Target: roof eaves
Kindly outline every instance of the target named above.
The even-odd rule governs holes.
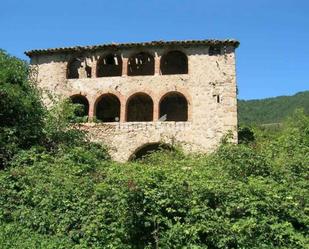
[[[25,54],[30,57],[33,55],[40,54],[62,53],[73,52],[78,52],[96,50],[110,48],[115,48],[113,49],[121,48],[144,47],[158,46],[179,45],[220,45],[218,44],[225,45],[231,45],[236,48],[240,45],[239,41],[231,39],[225,40],[217,40],[213,39],[211,40],[196,40],[174,41],[152,41],[148,42],[130,43],[114,43],[98,45],[90,46],[83,46],[65,47],[45,49],[38,49],[26,51]]]

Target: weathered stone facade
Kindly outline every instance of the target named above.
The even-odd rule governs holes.
[[[86,47],[79,47],[39,50],[33,50],[25,53],[31,58],[31,65],[37,69],[37,81],[40,88],[64,97],[79,96],[84,96],[89,105],[88,116],[88,122],[83,124],[83,128],[88,130],[92,140],[103,142],[109,146],[112,157],[118,161],[126,161],[139,149],[146,145],[161,142],[169,144],[178,143],[188,152],[208,152],[215,149],[224,135],[231,131],[234,137],[234,141],[237,142],[237,102],[235,64],[235,49],[240,44],[233,40],[205,40],[198,41],[158,42],[121,44],[116,44]],[[129,106],[128,101],[138,93],[143,93],[152,99],[147,105],[152,105],[150,119],[146,121],[127,122]],[[96,114],[100,112],[96,108],[103,96],[112,96],[119,105],[119,117],[115,118],[114,122],[94,122]],[[162,75],[162,57],[171,51],[178,51],[185,55],[186,71]],[[141,62],[137,59],[131,61],[142,64],[153,61],[153,75],[128,76],[128,61],[135,53],[146,52],[153,58]],[[177,99],[179,108],[183,106],[186,117],[180,119],[176,117],[175,121],[169,120],[173,113],[163,116],[163,108],[170,112],[168,106],[162,107],[163,99],[170,93],[174,94],[174,99]],[[121,71],[119,76],[98,77],[98,62],[108,54],[113,54],[112,61],[108,66],[117,67]],[[80,66],[76,72],[78,76],[72,79],[68,79],[68,63],[77,57]],[[137,109],[135,117],[144,111],[143,97],[135,103],[142,103],[140,107],[135,105]],[[171,58],[170,63],[176,63]],[[177,102],[174,107],[177,109]],[[179,104],[182,100],[184,104]]]

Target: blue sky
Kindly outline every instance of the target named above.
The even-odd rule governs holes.
[[[215,38],[219,39],[234,38],[239,40],[241,44],[237,51],[237,76],[240,99],[253,99],[281,95],[288,95],[309,89],[309,0],[303,0],[219,0],[215,1],[203,0],[107,0],[52,0],[48,1],[38,0],[1,0],[0,29],[0,47],[6,50],[11,54],[21,58],[27,59],[23,52],[30,49],[82,45],[90,45],[113,42],[132,42],[156,40],[201,39],[208,39]]]

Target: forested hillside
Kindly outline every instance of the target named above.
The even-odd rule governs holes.
[[[194,249],[308,249],[309,239],[308,199],[309,193],[308,169],[309,161],[309,117],[300,111],[295,112],[280,129],[273,132],[257,128],[250,130],[246,127],[241,130],[238,144],[230,143],[228,133],[218,149],[211,154],[185,154],[176,146],[167,151],[163,149],[136,161],[122,164],[111,161],[105,146],[88,141],[85,133],[78,130],[74,114],[79,107],[65,101],[54,104],[52,108],[47,110],[40,101],[40,94],[28,79],[28,65],[0,50],[0,235],[0,249],[99,249],[103,248],[128,249],[177,249],[181,248]]]
[[[269,124],[282,122],[285,118],[292,114],[297,108],[304,108],[305,113],[309,114],[309,91],[305,91],[296,94],[292,96],[281,96],[277,97],[258,100],[247,100],[249,101],[239,100],[238,102],[238,106],[239,124]]]

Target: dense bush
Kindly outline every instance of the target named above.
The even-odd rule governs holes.
[[[243,126],[238,128],[238,143],[242,144],[246,144],[251,143],[255,141],[255,136],[253,130],[248,127],[245,126],[244,128]]]
[[[62,102],[48,111],[41,106],[35,90],[26,82],[26,70],[23,63],[2,53],[2,59],[7,58],[15,69],[0,69],[1,85],[1,134],[0,146],[1,160],[7,166],[0,173],[0,248],[6,249],[45,248],[124,248],[209,248],[213,249],[226,248],[289,248],[293,249],[308,248],[308,198],[309,132],[309,117],[299,110],[279,130],[273,131],[255,128],[251,130],[244,130],[244,143],[239,145],[230,144],[225,141],[215,153],[208,155],[185,155],[177,149],[156,152],[139,161],[121,164],[110,161],[104,147],[87,141],[85,134],[72,126],[74,107],[68,103]],[[9,103],[15,108],[16,114],[10,112]],[[17,92],[20,102],[14,97]],[[29,95],[29,101],[25,93]]]
[[[53,151],[76,144],[85,144],[85,137],[82,131],[72,128],[70,124],[80,121],[80,118],[75,115],[81,107],[78,105],[74,105],[69,101],[57,101],[49,110],[42,104],[40,94],[35,85],[36,82],[32,82],[28,79],[29,67],[27,63],[9,55],[0,49],[0,169],[5,167],[10,163],[10,159],[21,150],[27,150],[34,146],[40,146],[49,151]]]
[[[288,123],[278,135],[270,141],[264,138],[251,145],[238,145],[228,144],[222,145],[216,153],[209,155],[197,155],[187,156],[178,151],[159,152],[152,154],[140,162],[120,164],[109,161],[102,155],[100,147],[88,144],[88,148],[72,145],[56,155],[37,147],[17,154],[10,168],[0,173],[0,225],[0,248],[12,248],[8,241],[14,241],[13,248],[54,248],[294,248],[305,248],[308,244],[308,189],[309,142],[308,138],[309,118],[298,112],[293,119],[293,123]]]
[[[4,51],[0,50],[0,168],[3,168],[8,162],[11,157],[21,148],[25,149],[30,147],[41,139],[42,135],[42,126],[44,113],[44,109],[41,104],[37,91],[30,85],[27,78],[28,72],[28,65],[24,62],[5,53]]]

